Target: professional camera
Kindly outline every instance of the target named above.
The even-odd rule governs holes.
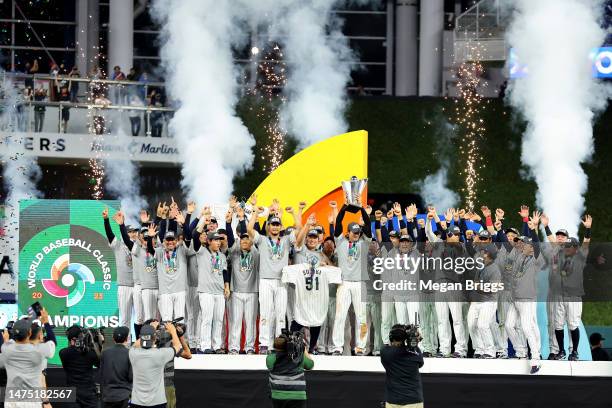
[[[297,331],[291,332],[287,329],[283,329],[280,337],[285,338],[286,344],[286,350],[287,354],[291,360],[298,361],[302,360],[306,342],[302,331]]]
[[[185,319],[182,317],[180,317],[170,321],[161,321],[156,331],[156,340],[155,344],[157,348],[163,347],[167,347],[171,345],[172,336],[166,331],[165,324],[170,323],[176,327],[178,336],[181,337],[186,333],[186,325],[181,322]]]
[[[15,321],[9,321],[6,326],[6,329],[9,335],[9,339],[13,339],[13,327],[15,323]]]
[[[395,324],[389,334],[390,341],[402,341],[408,349],[413,350],[417,348],[418,344],[422,338],[418,330],[419,326],[410,324],[411,325],[407,325]]]
[[[82,328],[80,333],[75,342],[75,346],[79,351],[83,353],[91,351],[95,351],[95,346],[97,346],[98,350],[101,350],[104,343],[104,339],[103,332],[105,328],[101,327],[99,328]]]

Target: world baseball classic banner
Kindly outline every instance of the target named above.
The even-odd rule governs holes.
[[[101,214],[106,205],[112,213],[119,208],[119,201],[69,200],[44,200],[35,199],[20,201],[18,308],[20,315],[26,314],[29,306],[36,301],[47,309],[52,323],[58,328],[58,334],[64,334],[65,329],[75,324],[87,327],[116,327],[118,323],[118,313],[115,257],[107,241]],[[68,344],[64,336],[58,336],[58,350]],[[115,236],[121,237],[117,226],[113,224]],[[60,363],[57,354],[52,363]]]

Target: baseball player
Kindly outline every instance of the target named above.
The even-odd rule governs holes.
[[[134,329],[136,338],[139,338],[141,328],[144,322],[144,310],[142,300],[142,294],[141,277],[144,272],[144,258],[135,256],[134,253],[134,247],[138,246],[141,242],[139,236],[139,232],[137,228],[133,227],[126,227],[123,222],[124,220],[120,218],[120,231],[123,243],[128,249],[132,255],[134,288],[133,293],[134,310],[135,318]]]
[[[109,245],[112,249],[116,260],[118,293],[119,315],[119,326],[131,327],[131,319],[133,303],[133,285],[134,287],[133,274],[132,257],[129,249],[121,240],[117,239],[112,231],[108,217],[108,208],[104,208],[102,215],[104,220],[104,226]],[[114,220],[119,224],[123,224],[124,218],[122,211],[118,211],[114,216]]]
[[[132,252],[134,259],[138,259],[143,265],[143,270],[141,276],[141,293],[144,317],[145,321],[157,318],[158,312],[158,291],[159,285],[157,273],[157,265],[155,256],[150,254],[147,250],[148,243],[151,242],[151,246],[154,246],[153,241],[155,237],[149,236],[148,232],[148,228],[142,228],[141,233],[140,242],[132,247]]]
[[[435,306],[438,325],[439,346],[440,350],[437,356],[444,357],[465,358],[467,354],[467,341],[463,315],[463,310],[465,302],[460,295],[449,292],[444,293],[440,292],[435,294],[436,298]],[[445,263],[447,258],[455,259],[466,255],[460,240],[461,229],[457,226],[449,227],[445,233],[446,239],[446,244],[433,233],[431,223],[437,216],[434,208],[430,208],[425,225],[425,232],[429,242],[433,244],[436,254],[433,258],[441,257]],[[444,284],[461,282],[461,275],[454,270],[447,270],[443,268],[436,268],[434,281]],[[452,335],[449,316],[449,310],[453,323],[453,329],[456,339],[455,350],[451,355],[451,343]]]
[[[417,262],[411,262],[406,258],[418,259],[419,255],[409,235],[402,235],[399,239],[399,245],[397,249],[397,253],[401,259],[401,268],[397,268],[398,264],[394,270],[394,282],[409,281],[418,284],[418,271],[413,267]],[[395,310],[398,324],[418,324],[419,298],[417,289],[407,291],[394,291],[393,294]]]
[[[262,235],[253,229],[263,208],[256,206],[256,197],[252,197],[251,202],[254,208],[253,213],[247,227],[247,232],[257,247],[260,253],[259,274],[259,283],[260,323],[259,332],[260,354],[267,354],[273,338],[279,336],[286,325],[287,294],[286,285],[281,282],[282,268],[288,265],[290,248],[296,239],[295,232],[281,236],[282,223],[280,218],[273,211],[266,224],[266,236]],[[295,216],[292,207],[287,207],[286,211],[294,216],[295,223],[298,228],[302,222]]]
[[[585,232],[582,245],[580,245],[578,239],[572,237],[564,243],[563,250],[560,255],[558,264],[553,266],[552,274],[558,274],[560,278],[562,296],[558,306],[555,311],[555,334],[559,349],[556,359],[560,360],[565,357],[564,338],[564,326],[567,324],[571,339],[571,349],[568,360],[575,361],[579,359],[578,350],[580,335],[579,327],[581,322],[582,298],[584,294],[583,279],[583,272],[586,264],[591,233],[592,217],[587,214],[582,222],[585,227]]]
[[[258,306],[259,260],[259,252],[254,246],[248,233],[243,232],[239,234],[239,240],[229,249],[229,263],[232,277],[231,282],[230,315],[229,346],[230,354],[238,354],[240,350],[240,341],[243,323],[245,330],[245,344],[244,349],[247,354],[255,354],[256,323]],[[239,227],[239,231],[245,231],[243,229]]]
[[[493,334],[497,306],[497,292],[490,290],[486,290],[484,287],[473,291],[470,295],[471,301],[468,313],[468,328],[476,354],[485,359],[491,359],[496,358],[496,348]],[[477,248],[481,253],[474,256],[481,256],[484,262],[484,268],[475,268],[474,281],[485,285],[497,284],[501,282],[501,271],[495,261],[497,254],[497,249],[492,243],[485,246]]]
[[[531,351],[531,373],[536,374],[540,368],[540,336],[536,313],[537,309],[537,273],[541,271],[545,265],[545,261],[540,251],[536,229],[539,222],[539,213],[535,212],[529,222],[530,236],[522,239],[522,257],[515,259],[516,266],[513,287],[513,301],[506,318],[506,329],[514,347],[518,358],[527,358],[527,349],[521,344],[517,335],[516,322],[520,320],[521,327]]]
[[[336,298],[337,286],[333,284],[329,289],[329,300],[327,316],[322,325],[319,336],[319,340],[317,346],[317,352],[320,354],[331,354],[333,349],[332,333],[336,308]],[[326,258],[326,264],[333,266],[337,266],[337,256],[335,252],[335,242],[333,237],[329,236],[324,239],[322,247],[322,253]]]
[[[198,277],[198,292],[201,314],[201,344],[204,354],[222,354],[222,328],[225,311],[225,301],[230,295],[230,277],[226,257],[220,250],[222,238],[217,232],[200,233],[199,240],[192,240],[193,250],[197,255]]]
[[[191,240],[191,233],[188,226],[190,221],[191,214],[195,208],[195,204],[191,201],[188,205],[187,215],[184,217],[178,210],[178,206],[170,208],[170,219],[175,219],[179,224],[184,225],[185,241],[178,243],[176,233],[171,230],[166,232],[163,238],[162,248],[153,248],[152,240],[147,242],[147,251],[155,256],[158,272],[159,294],[159,309],[162,321],[168,321],[181,317],[185,318],[185,307],[187,280],[187,264],[188,246]],[[157,232],[157,227],[153,225],[148,228],[148,236],[155,236]]]
[[[331,266],[322,266],[316,262],[316,258],[310,257],[310,263],[298,264],[284,267],[282,273],[282,282],[286,284],[291,284],[295,286],[295,313],[294,320],[291,324],[290,331],[298,331],[305,327],[310,328],[310,338],[309,353],[315,350],[320,331],[320,327],[327,315],[327,307],[329,299],[329,284],[341,284],[341,272],[339,268]]]
[[[192,350],[200,349],[200,341],[201,335],[200,331],[201,327],[201,321],[198,291],[198,273],[197,258],[195,254],[189,254],[187,258],[187,296],[186,303],[187,325],[187,333],[186,333],[189,345]]]
[[[381,317],[381,292],[375,289],[372,283],[379,278],[374,272],[374,265],[375,259],[380,258],[381,253],[378,241],[372,241],[369,246],[368,259],[368,273],[370,283],[367,284],[367,293],[366,320],[368,331],[366,350],[367,355],[371,354],[375,356],[379,356],[383,345],[383,337],[381,334],[381,328],[382,324]]]
[[[333,355],[341,355],[344,344],[344,329],[349,308],[352,304],[355,314],[355,355],[365,355],[365,349],[367,337],[367,324],[365,316],[366,308],[366,299],[362,299],[362,281],[368,279],[367,270],[367,256],[369,248],[369,244],[372,240],[369,214],[363,207],[359,208],[366,228],[362,228],[359,224],[353,222],[348,225],[348,234],[346,238],[342,233],[342,221],[347,208],[346,203],[338,213],[334,234],[336,239],[336,249],[338,257],[338,265],[342,271],[342,282],[337,289],[336,300],[336,312],[333,329]]]

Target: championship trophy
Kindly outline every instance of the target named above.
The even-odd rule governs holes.
[[[359,212],[362,207],[363,206],[359,204],[362,192],[366,186],[368,179],[359,179],[353,175],[350,180],[342,181],[342,189],[343,189],[348,212],[355,213]]]

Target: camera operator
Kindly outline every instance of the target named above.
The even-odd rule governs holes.
[[[66,374],[66,383],[68,387],[76,387],[76,402],[75,406],[81,408],[97,408],[98,404],[98,398],[96,384],[94,380],[94,367],[99,367],[100,361],[101,344],[104,342],[103,337],[99,334],[101,338],[95,339],[90,344],[87,338],[89,332],[75,324],[66,331],[66,335],[69,342],[69,346],[61,350],[59,354],[63,368]]]
[[[266,364],[269,371],[269,382],[271,390],[272,406],[275,408],[302,408],[306,407],[306,383],[304,370],[311,370],[315,364],[308,352],[308,346],[299,332],[289,333],[286,331],[274,340],[274,352],[266,357]]]
[[[178,336],[176,328],[170,321],[165,324],[165,330],[171,337],[171,341],[172,347],[164,347],[160,348],[156,347],[156,329],[151,325],[143,325],[140,333],[140,337],[129,351],[130,362],[132,366],[133,376],[133,384],[131,402],[131,408],[148,407],[163,408],[167,407],[167,402],[164,385],[164,369],[167,363],[174,360],[174,357],[181,355],[182,351],[181,341]]]
[[[129,357],[128,341],[130,332],[126,326],[121,326],[114,329],[113,338],[115,345],[106,349],[102,353],[100,361],[100,367],[102,391],[102,396],[104,404],[104,408],[127,408],[132,388],[132,372]]]
[[[166,364],[164,368],[164,383],[167,402],[167,408],[176,408],[176,391],[174,383],[174,359]],[[172,347],[172,339],[169,333],[162,328],[160,329],[159,322],[156,320],[151,320],[144,323],[153,326],[156,330],[156,343],[157,347]],[[179,357],[187,359],[192,359],[192,354],[184,336],[186,329],[184,324],[173,322],[175,325],[179,339],[181,343],[182,350],[178,356]]]
[[[381,352],[381,360],[386,372],[386,383],[385,390],[386,408],[423,408],[423,400],[422,383],[419,369],[424,363],[423,357],[418,345],[420,337],[416,326],[394,325],[389,334],[390,345],[385,345]]]
[[[3,343],[1,349],[2,360],[7,372],[7,388],[13,388],[21,390],[40,388],[44,386],[43,379],[43,371],[46,367],[46,359],[53,357],[56,345],[56,341],[52,326],[49,323],[49,316],[43,307],[39,320],[44,325],[48,340],[42,343],[33,344],[29,341],[32,334],[32,322],[28,319],[21,319],[14,323],[12,330],[12,340],[9,340],[9,331],[4,329],[2,337]],[[51,405],[47,402],[5,402],[5,408],[13,408],[46,407]]]

